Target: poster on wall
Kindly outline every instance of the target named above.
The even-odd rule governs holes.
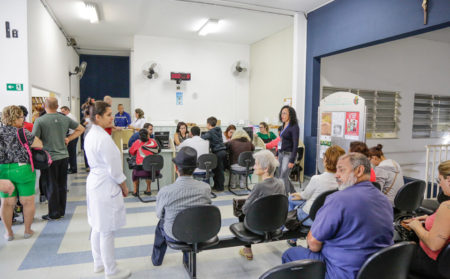
[[[331,136],[331,129],[332,117],[332,113],[330,112],[325,112],[321,114],[321,129],[320,134],[323,135],[327,136]]]
[[[324,154],[326,151],[331,145],[331,136],[323,135],[321,135],[320,138],[320,144],[319,157],[322,158],[324,157]]]
[[[183,105],[183,92],[176,92],[176,105]]]
[[[345,137],[346,139],[357,140],[359,139],[359,112],[346,112],[345,123]]]
[[[343,138],[344,134],[345,120],[345,112],[332,112],[332,136],[334,137],[338,137]]]

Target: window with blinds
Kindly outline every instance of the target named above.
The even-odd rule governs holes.
[[[366,120],[366,138],[397,138],[397,134],[399,129],[399,116],[400,114],[399,109],[400,105],[399,102],[400,96],[399,92],[389,91],[344,88],[330,87],[322,87],[322,99],[333,93],[342,91],[346,92],[350,92],[360,96],[365,99],[367,109]]]
[[[414,109],[413,126],[412,130],[413,134],[413,138],[436,138],[443,137],[449,134],[450,128],[450,96],[442,96],[416,93],[414,99]]]

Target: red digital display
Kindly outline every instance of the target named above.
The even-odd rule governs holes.
[[[177,73],[171,72],[171,80],[191,80],[191,74],[189,73]]]

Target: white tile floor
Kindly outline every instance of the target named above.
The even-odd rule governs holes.
[[[66,215],[64,219],[50,222],[41,220],[40,216],[47,213],[47,205],[43,203],[37,203],[37,207],[33,229],[36,233],[31,239],[23,239],[23,225],[19,224],[14,225],[15,241],[7,242],[0,237],[0,279],[15,278],[103,278],[103,275],[94,274],[89,239],[90,228],[87,222],[85,199],[85,188],[84,184],[87,174],[81,166],[78,174],[69,175],[69,189]],[[154,227],[158,221],[154,212],[154,203],[143,204],[133,197],[127,197],[126,201],[127,213],[127,226],[117,232],[115,244],[119,266],[126,267],[132,270],[132,278],[189,278],[181,264],[182,253],[168,249],[163,265],[155,268],[151,263],[150,258],[154,235]],[[289,247],[284,240],[265,244],[253,245],[254,261],[248,261],[238,254],[239,247],[205,251],[198,254],[198,278],[257,278],[268,269],[281,263],[281,254]],[[226,192],[212,201],[220,208],[222,216],[222,228],[218,236],[225,236],[232,235],[227,226],[237,220],[232,214],[232,200],[234,196]],[[4,235],[4,228],[2,223],[0,229],[0,234]],[[302,240],[298,244],[304,244]]]

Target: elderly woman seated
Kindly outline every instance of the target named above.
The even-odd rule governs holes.
[[[277,178],[274,178],[274,173],[279,164],[277,159],[274,157],[273,153],[268,150],[263,150],[254,154],[253,157],[255,158],[254,173],[262,178],[262,182],[257,183],[254,187],[252,191],[244,204],[242,208],[243,214],[239,217],[239,221],[242,222],[244,221],[245,215],[252,204],[254,202],[258,199],[270,195],[281,194],[285,195],[286,193],[283,181]],[[246,245],[244,248],[240,249],[239,254],[243,256],[248,260],[253,260],[253,254],[251,249],[251,245]]]
[[[338,188],[338,184],[335,177],[336,167],[339,157],[345,154],[345,152],[341,147],[334,145],[329,147],[324,154],[323,163],[325,172],[319,175],[312,176],[310,182],[302,192],[298,193],[292,193],[289,198],[289,210],[292,210],[297,207],[297,215],[299,220],[303,220],[309,216],[310,209],[315,199],[321,194],[327,191],[333,190]],[[310,226],[313,224],[312,220],[308,218],[303,223],[303,225]],[[296,246],[296,239],[288,240],[288,244],[292,246]]]

